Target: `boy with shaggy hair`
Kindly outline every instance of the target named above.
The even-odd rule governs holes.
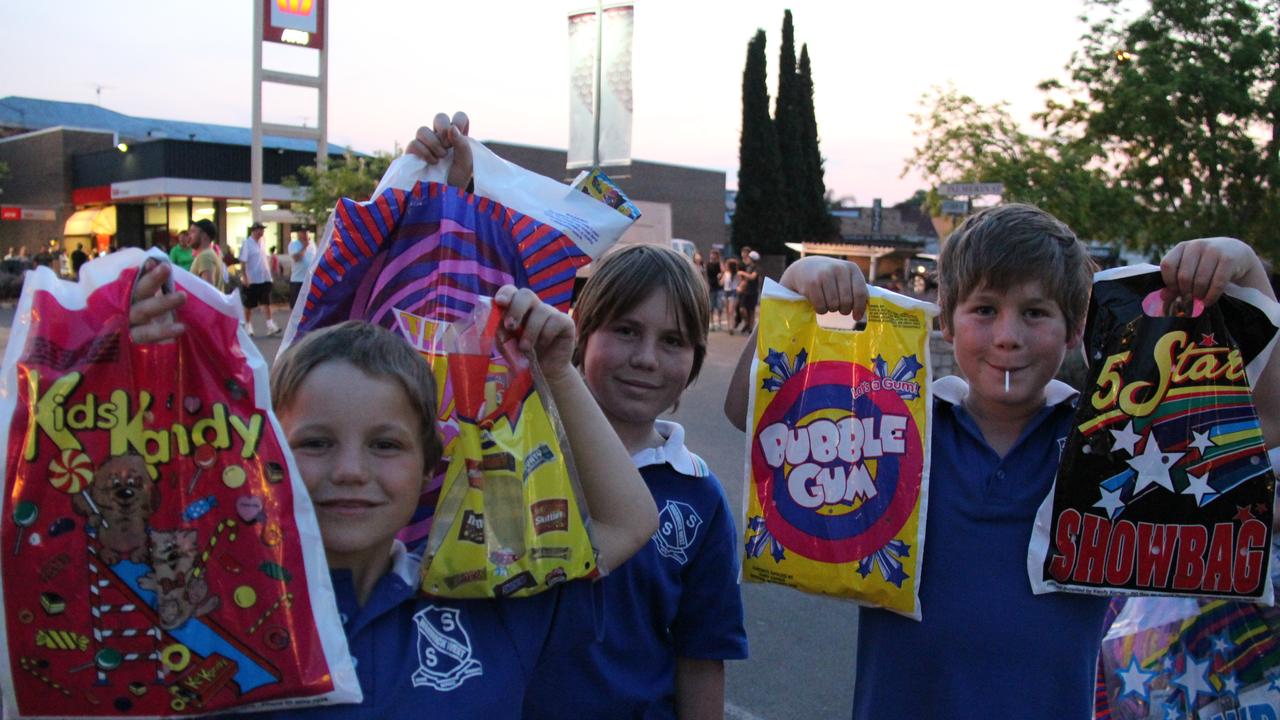
[[[548,661],[534,677],[525,707],[525,720],[615,717],[696,720],[720,719],[724,714],[724,660],[746,658],[747,646],[741,597],[737,583],[737,536],[722,486],[703,460],[686,447],[683,427],[660,418],[696,378],[706,355],[709,305],[705,274],[674,249],[636,244],[607,254],[583,288],[574,311],[578,338],[573,358],[591,392],[639,470],[659,509],[660,527],[643,549],[602,581],[608,609],[604,642]]]
[[[1076,391],[1053,378],[1067,352],[1080,348],[1091,281],[1091,264],[1083,246],[1067,226],[1035,207],[1010,203],[971,215],[948,239],[939,263],[943,337],[954,345],[956,361],[965,378],[947,377],[935,382],[927,529],[920,588],[922,621],[916,622],[877,608],[861,609],[853,716],[859,720],[884,718],[1091,717],[1093,676],[1107,598],[1067,593],[1033,596],[1027,574],[1027,553],[1037,508],[1050,491],[1062,447],[1073,420]],[[1227,237],[1182,242],[1161,263],[1166,286],[1181,295],[1216,301],[1228,281],[1273,295],[1259,261],[1247,245]],[[865,280],[856,265],[828,258],[806,258],[790,266],[780,282],[810,299],[818,312],[837,311],[861,316],[866,302]],[[726,414],[741,428],[745,417],[748,370],[755,343],[749,342],[726,398]],[[1280,409],[1274,393],[1257,393],[1254,398],[1269,446],[1280,442]],[[1275,355],[1258,383],[1261,388],[1280,376]]]

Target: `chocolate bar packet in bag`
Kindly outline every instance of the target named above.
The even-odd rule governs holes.
[[[173,268],[174,285],[188,296],[176,315],[188,330],[172,343],[134,344],[128,320],[132,288],[145,254],[127,249],[85,265],[79,282],[62,281],[46,268],[27,275],[0,377],[0,433],[6,440],[0,501],[0,639],[0,674],[5,716],[137,717],[178,716],[338,702],[360,702],[360,689],[337,614],[314,512],[270,406],[265,361],[238,325],[239,303],[185,271]]]
[[[1255,290],[1230,286],[1215,306],[1183,302],[1166,290],[1159,269],[1147,264],[1097,273],[1087,319],[1086,343],[1089,371],[1052,491],[1038,512],[1028,557],[1028,570],[1034,593],[1062,590],[1090,593],[1191,596],[1245,599],[1271,605],[1273,594],[1269,565],[1275,481],[1250,391],[1275,345],[1280,306]]]

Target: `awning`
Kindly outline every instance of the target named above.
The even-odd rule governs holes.
[[[116,209],[113,205],[99,208],[92,208],[76,211],[65,222],[63,236],[115,235],[117,230],[116,221]]]

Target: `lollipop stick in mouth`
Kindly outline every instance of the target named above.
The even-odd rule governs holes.
[[[1010,384],[1010,371],[1006,369],[1005,373],[1004,384],[1004,390],[1007,394],[1009,392]]]

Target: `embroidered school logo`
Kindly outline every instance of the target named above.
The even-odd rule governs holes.
[[[483,668],[481,662],[473,658],[469,636],[459,621],[459,610],[428,605],[413,616],[419,633],[418,644],[419,669],[411,677],[414,687],[428,686],[440,691],[452,691],[468,679],[483,674]]]
[[[763,507],[771,504],[777,511],[748,519],[748,557],[759,557],[771,545],[771,557],[781,562],[784,547],[815,561],[839,563],[861,560],[858,571],[864,578],[875,568],[888,581],[898,585],[906,578],[900,558],[910,554],[910,545],[894,538],[910,517],[919,495],[923,454],[919,429],[906,401],[918,398],[922,387],[916,378],[923,367],[914,354],[902,357],[891,367],[883,357],[875,357],[872,368],[849,362],[825,361],[810,363],[804,350],[792,362],[786,354],[772,349],[766,359],[771,374],[761,382],[764,389],[775,392],[757,424],[751,452],[752,471]]]
[[[661,556],[675,560],[682,565],[688,562],[687,550],[692,545],[703,522],[691,506],[683,502],[669,500],[659,514],[659,527],[652,538]]]

